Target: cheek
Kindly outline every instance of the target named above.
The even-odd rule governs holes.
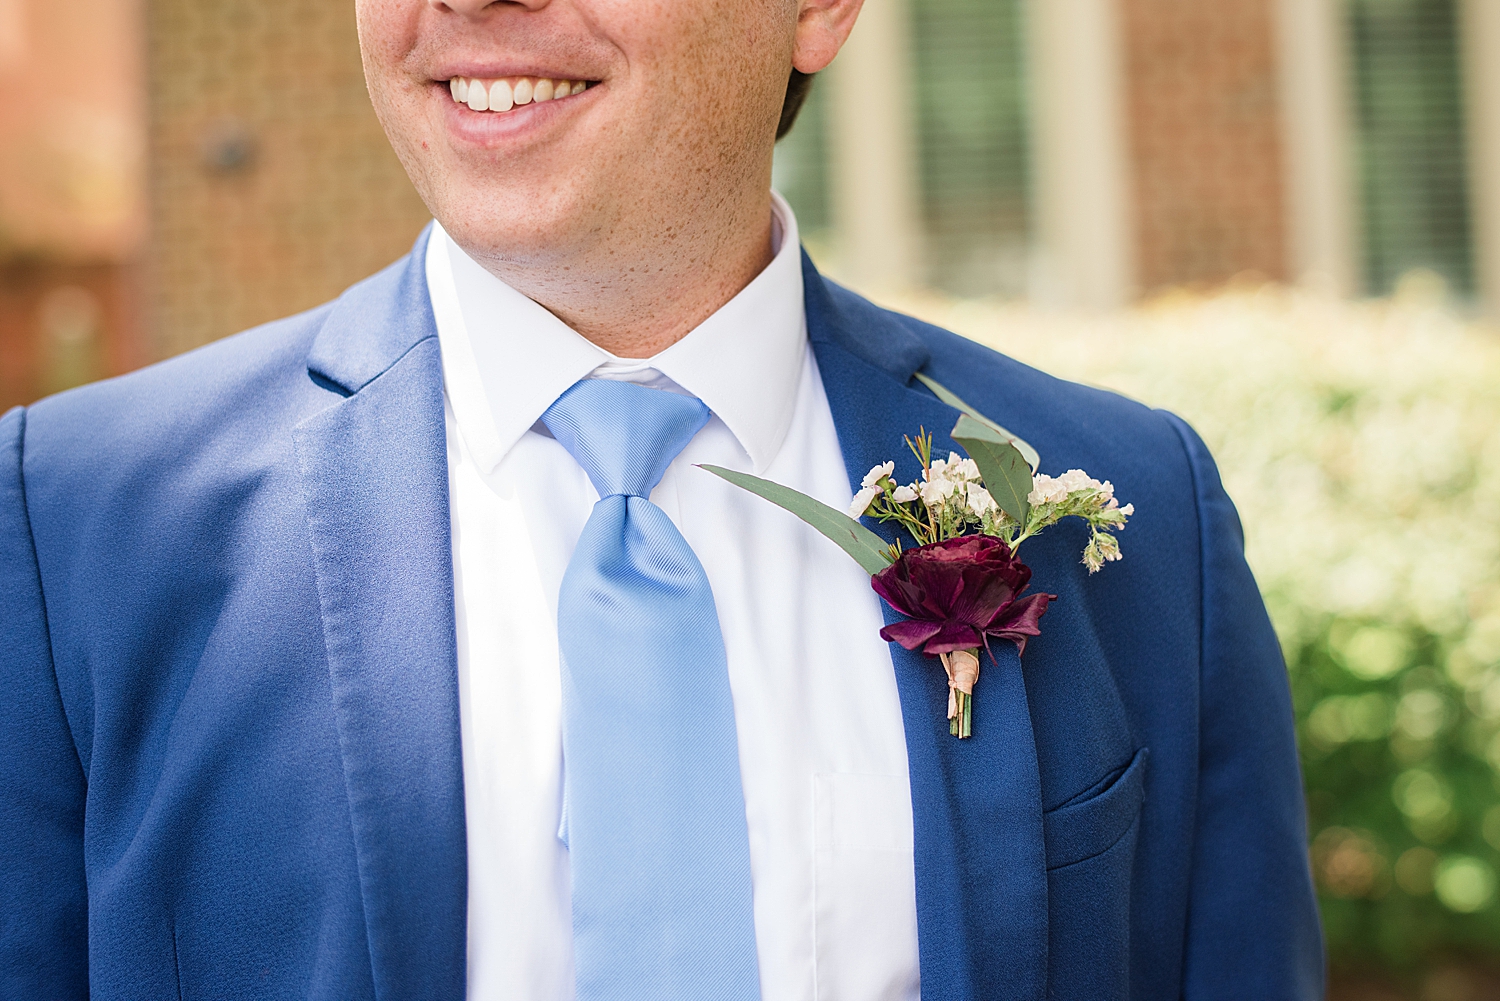
[[[389,86],[390,79],[401,73],[403,61],[411,54],[418,40],[423,9],[427,6],[426,0],[356,0],[357,32],[366,76],[373,90],[382,90]]]
[[[764,62],[770,48],[777,47],[779,35],[791,32],[778,30],[780,0],[773,3],[763,0],[581,0],[597,30],[617,48],[632,71],[667,75],[678,80],[696,82],[726,74],[739,75],[745,66]],[[787,23],[795,28],[795,14]]]

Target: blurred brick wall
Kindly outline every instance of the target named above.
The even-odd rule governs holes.
[[[141,342],[140,302],[137,292],[139,267],[105,260],[75,263],[37,259],[10,261],[0,265],[0,412],[13,405],[29,404],[42,397],[87,382],[130,371],[148,360]]]
[[[158,354],[170,354],[325,301],[405,253],[430,216],[411,187],[377,122],[364,87],[351,2],[341,0],[149,0],[147,21],[151,175],[150,310]]]
[[[1146,293],[1171,285],[1219,282],[1249,271],[1277,281],[1287,279],[1282,150],[1279,130],[1273,0],[1120,0],[1127,81],[1127,108],[1138,237],[1136,250],[1139,287]]]
[[[144,109],[140,49],[140,9],[136,0],[78,0],[62,6],[49,0],[0,0],[0,411],[82,382],[129,370],[148,358],[135,284],[145,231],[144,164]]]

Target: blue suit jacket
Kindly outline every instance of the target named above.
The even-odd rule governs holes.
[[[9,412],[0,424],[0,998],[33,1001],[68,998],[462,999],[465,988],[466,855],[440,350],[422,268],[424,239],[410,256],[326,305],[131,375]],[[1037,446],[1051,472],[1078,466],[1109,477],[1138,510],[1123,538],[1128,558],[1090,579],[1079,562],[1082,529],[1060,525],[1027,546],[1036,586],[1059,595],[1021,663],[1006,643],[980,682],[971,741],[947,735],[943,673],[924,657],[892,648],[910,756],[922,994],[925,999],[1304,999],[1321,995],[1321,945],[1309,872],[1288,686],[1276,640],[1243,557],[1239,523],[1203,444],[1183,422],[1112,395],[1058,381],[952,334],[881,309],[825,281],[806,263],[807,322],[852,481],[898,451],[901,436],[925,425],[945,451],[956,415],[911,378],[922,370]]]

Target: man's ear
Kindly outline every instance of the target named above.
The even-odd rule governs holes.
[[[834,58],[850,34],[864,0],[799,0],[799,14],[793,58],[793,67],[802,73],[811,75],[824,69]]]

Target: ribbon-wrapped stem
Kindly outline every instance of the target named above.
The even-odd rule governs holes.
[[[939,655],[948,678],[949,688],[948,716],[951,734],[961,739],[970,737],[972,732],[971,719],[971,707],[973,688],[979,676],[979,649],[975,648],[953,651]]]

